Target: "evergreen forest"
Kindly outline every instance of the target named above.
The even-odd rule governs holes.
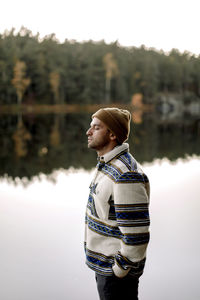
[[[0,105],[21,103],[28,104],[87,104],[118,103],[125,104],[129,103],[133,94],[138,93],[142,94],[145,102],[149,103],[153,103],[158,95],[171,93],[182,95],[181,101],[190,100],[200,97],[200,57],[188,52],[180,53],[177,49],[173,49],[168,53],[154,49],[150,49],[143,46],[139,48],[133,47],[124,47],[115,42],[107,45],[103,40],[98,42],[89,41],[81,42],[66,39],[63,43],[59,42],[54,34],[41,38],[39,34],[33,35],[31,31],[23,27],[16,34],[15,29],[7,31],[0,35]]]

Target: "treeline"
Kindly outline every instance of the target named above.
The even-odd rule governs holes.
[[[16,34],[14,29],[10,31],[0,35],[0,104],[31,103],[62,104],[66,103],[70,104],[107,103],[119,102],[123,104],[129,103],[133,94],[140,93],[143,95],[146,102],[155,101],[156,96],[160,93],[176,93],[193,97],[200,97],[200,54],[198,57],[188,52],[181,53],[174,48],[169,54],[153,49],[146,49],[144,45],[139,48],[133,47],[122,47],[116,42],[107,45],[104,41],[96,42],[90,41],[81,43],[67,40],[61,44],[53,34],[41,39],[39,34],[33,35],[31,31],[25,28],[20,28],[22,29]]]

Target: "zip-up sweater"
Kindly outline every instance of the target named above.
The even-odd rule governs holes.
[[[146,256],[146,250],[149,239],[149,224],[150,224],[148,207],[149,205],[149,181],[146,175],[142,171],[135,160],[129,152],[129,145],[126,143],[116,147],[111,151],[100,157],[96,168],[94,178],[90,185],[90,190],[86,212],[85,246],[86,258],[86,264],[93,270],[99,274],[109,276],[114,273],[117,277],[123,277],[129,274],[135,277],[139,277],[143,272]]]

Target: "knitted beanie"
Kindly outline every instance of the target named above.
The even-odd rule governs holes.
[[[92,118],[96,117],[97,118],[103,122],[114,135],[116,135],[117,141],[121,144],[127,140],[129,135],[130,129],[130,125],[131,115],[129,111],[117,108],[102,108],[92,115]]]

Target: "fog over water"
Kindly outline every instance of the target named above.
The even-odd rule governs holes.
[[[37,177],[25,187],[20,183],[16,185],[8,183],[6,179],[0,179],[0,280],[1,284],[0,293],[0,300],[77,300],[81,299],[94,300],[98,299],[93,271],[89,270],[85,264],[83,243],[84,229],[84,216],[88,193],[88,189],[93,171],[77,170],[56,170],[56,183],[47,180],[45,175],[41,175],[40,181]],[[199,234],[200,222],[199,216],[200,204],[200,158],[193,156],[184,160],[178,160],[172,163],[166,159],[162,160],[156,160],[152,163],[143,165],[143,169],[150,179],[151,185],[151,203],[150,207],[151,219],[151,239],[149,247],[145,271],[140,281],[140,300],[200,300],[199,276],[200,264],[199,256],[200,250]]]

